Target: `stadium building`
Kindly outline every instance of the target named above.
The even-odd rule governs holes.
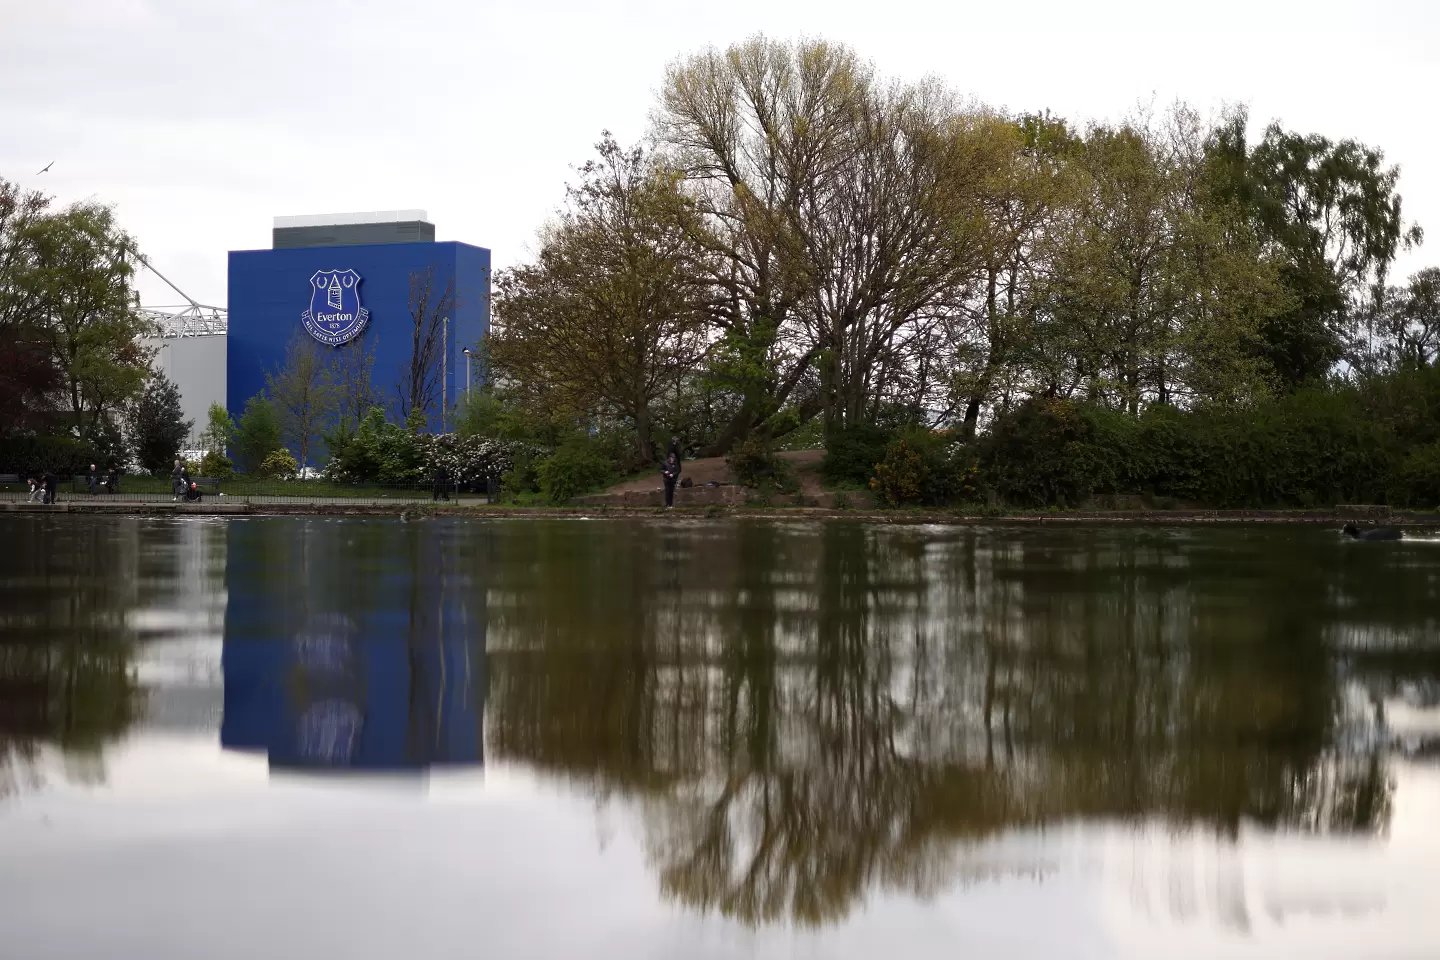
[[[435,376],[443,407],[432,411],[432,429],[442,428],[444,413],[464,397],[473,370],[465,351],[476,348],[490,327],[490,250],[458,242],[439,242],[423,210],[275,218],[271,250],[230,251],[228,269],[228,328],[225,340],[224,405],[238,419],[247,401],[265,388],[265,375],[284,367],[289,344],[297,337],[329,349],[356,347],[375,356],[370,380],[383,399],[392,404],[411,366],[417,321],[438,320]],[[200,401],[200,392],[186,406],[186,417]],[[184,371],[171,374],[180,383]],[[196,423],[204,426],[203,408]]]

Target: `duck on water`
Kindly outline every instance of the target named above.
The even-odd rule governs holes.
[[[1353,523],[1347,523],[1342,529],[1342,533],[1356,540],[1375,541],[1394,541],[1403,539],[1403,531],[1395,527],[1377,527],[1362,529]]]

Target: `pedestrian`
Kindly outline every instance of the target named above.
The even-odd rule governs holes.
[[[665,507],[668,509],[673,507],[674,491],[682,470],[677,438],[672,438],[670,448],[666,456],[662,469],[662,478],[664,482],[665,496]]]
[[[185,490],[185,470],[180,459],[174,460],[174,467],[172,471],[172,500],[178,500]]]
[[[42,502],[44,497],[44,487],[39,476],[33,476],[29,478],[29,484],[30,488],[28,502]]]
[[[57,487],[58,483],[57,478],[53,472],[47,470],[42,479],[44,494],[43,492],[42,503],[49,504],[55,504],[57,496]]]
[[[108,480],[108,494],[115,495],[119,493],[118,487],[119,477],[119,472],[118,467],[112,465],[109,471]]]
[[[101,474],[99,473],[97,464],[92,463],[86,476],[87,491],[92,496],[98,493],[103,481]]]

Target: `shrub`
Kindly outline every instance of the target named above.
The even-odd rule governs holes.
[[[272,451],[261,463],[257,474],[263,477],[273,479],[291,479],[299,472],[299,465],[295,458],[284,448]]]
[[[60,476],[84,473],[92,462],[105,462],[91,445],[75,438],[63,436],[18,436],[0,438],[0,472],[15,472],[23,478],[51,471]]]
[[[872,424],[856,424],[834,432],[826,441],[826,450],[821,466],[824,477],[832,483],[845,483],[867,484],[875,475],[876,467],[886,455],[886,448],[894,436],[891,432]]]
[[[800,487],[788,463],[775,455],[770,446],[758,437],[750,436],[738,443],[725,458],[728,467],[736,482],[747,488],[784,493],[795,493]]]
[[[550,456],[540,461],[536,468],[540,488],[553,503],[562,503],[576,496],[601,486],[611,475],[611,464],[593,440],[571,440],[562,445]]]
[[[1404,458],[1396,471],[1394,499],[1401,504],[1416,507],[1440,507],[1440,442],[1413,448]]]
[[[973,453],[968,447],[955,442],[949,433],[913,428],[903,432],[886,446],[884,458],[877,464],[870,486],[890,506],[913,505],[940,506],[962,501],[972,501],[980,498],[979,470]]]
[[[457,433],[420,436],[416,439],[424,473],[432,476],[436,469],[443,469],[450,481],[462,485],[482,485],[493,479],[498,479],[513,470],[518,456],[529,455],[532,459],[541,453],[538,449],[522,443],[498,440],[477,435],[463,436]]]
[[[539,480],[535,456],[526,453],[517,456],[511,469],[500,477],[500,493],[503,500],[513,502],[528,494],[537,492],[539,488]]]
[[[198,469],[198,475],[221,480],[232,480],[235,474],[232,461],[227,457],[215,450],[209,450],[201,459]]]
[[[979,444],[978,461],[985,481],[1005,503],[1017,506],[1077,505],[1098,488],[1113,486],[1114,468],[1107,453],[1093,443],[1095,429],[1078,404],[1067,401],[1043,399],[1027,402],[998,420]]]
[[[402,426],[387,421],[382,410],[377,407],[370,410],[353,433],[336,433],[327,438],[331,456],[327,469],[328,475],[337,482],[352,483],[414,484],[426,480],[425,455],[422,445],[426,438]]]

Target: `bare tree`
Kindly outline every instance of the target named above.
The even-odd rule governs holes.
[[[412,348],[408,362],[402,365],[397,390],[401,418],[407,418],[416,410],[428,418],[439,404],[443,404],[442,363],[444,354],[446,327],[456,305],[454,277],[447,277],[442,284],[433,266],[410,274],[409,313],[411,321]]]
[[[334,388],[332,396],[333,416],[337,429],[343,433],[354,431],[370,409],[382,402],[373,378],[377,336],[373,334],[366,338],[354,340],[331,351],[327,373]]]

